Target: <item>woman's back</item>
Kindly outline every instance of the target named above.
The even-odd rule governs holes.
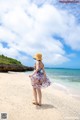
[[[45,69],[44,68],[44,63],[43,65],[42,61],[37,61],[36,64],[36,69],[41,70]]]

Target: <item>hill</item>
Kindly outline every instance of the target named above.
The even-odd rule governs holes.
[[[21,62],[15,59],[2,55],[0,55],[0,72],[5,72],[12,71],[19,72],[28,71],[32,71],[33,69],[33,67],[24,66]]]
[[[7,57],[8,56],[0,55],[0,64],[11,64],[22,65],[21,62],[15,59]]]

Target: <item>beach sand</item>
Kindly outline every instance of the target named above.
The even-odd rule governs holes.
[[[0,113],[7,113],[7,120],[80,120],[80,101],[71,96],[69,93],[59,89],[58,90],[54,84],[54,82],[50,87],[43,89],[42,88],[43,99],[42,106],[36,106],[32,104],[33,95],[32,94],[32,89],[31,82],[29,78],[25,73],[20,73],[10,72],[8,73],[0,73]]]

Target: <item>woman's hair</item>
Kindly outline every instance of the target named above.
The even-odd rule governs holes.
[[[42,60],[37,60],[40,61]]]

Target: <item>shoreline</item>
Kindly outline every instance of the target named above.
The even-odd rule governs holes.
[[[67,85],[66,83],[61,81],[61,84],[59,80],[59,84],[58,81],[56,82],[52,81],[55,79],[53,78],[53,79],[49,76],[48,76],[52,83],[52,88],[53,90],[55,86],[55,89],[65,92],[65,94],[68,94],[78,100],[80,100],[80,91],[78,89],[76,90],[77,89],[72,86]],[[32,73],[33,72],[28,71],[30,72],[25,72],[26,75],[28,75]],[[68,82],[68,84],[69,84],[69,83]],[[55,81],[56,81],[56,80],[55,80]]]
[[[77,90],[76,92],[74,88],[72,89],[71,89],[68,87],[64,85],[59,83],[60,84],[56,83],[53,83],[52,90],[53,88],[53,87],[58,90],[62,91],[66,94],[67,94],[72,97],[75,98],[75,99],[80,101],[80,94],[79,94]]]
[[[8,120],[22,120],[23,118],[27,120],[27,119],[32,120],[45,120],[43,119],[50,120],[67,120],[71,118],[79,120],[80,118],[80,101],[71,96],[63,91],[64,90],[56,89],[58,88],[54,85],[52,85],[47,88],[42,89],[42,96],[43,94],[42,102],[43,100],[42,105],[41,107],[33,105],[32,102],[33,97],[32,93],[32,89],[31,82],[27,74],[25,73],[20,73],[11,72],[7,73],[0,73],[0,113],[2,112],[6,112],[8,115]]]

